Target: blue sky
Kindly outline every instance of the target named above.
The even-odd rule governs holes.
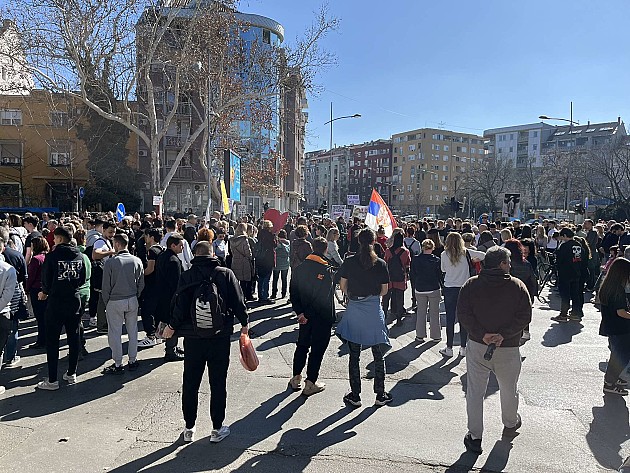
[[[321,74],[317,81],[325,90],[317,97],[309,97],[309,117],[307,150],[329,148],[329,127],[323,125],[330,117],[330,101],[334,102],[334,116],[362,113],[362,118],[335,122],[334,143],[340,145],[390,137],[392,133],[428,126],[482,134],[484,129],[535,122],[541,114],[568,118],[570,101],[574,101],[574,118],[582,123],[616,120],[619,115],[630,124],[630,38],[628,26],[630,3],[626,0],[589,1],[581,0],[531,0],[524,2],[509,0],[393,0],[389,2],[370,0],[336,0],[329,3],[330,12],[342,20],[340,31],[331,35],[323,45],[338,55],[338,66]],[[269,16],[283,24],[289,43],[310,23],[321,2],[317,0],[241,0],[241,11]]]

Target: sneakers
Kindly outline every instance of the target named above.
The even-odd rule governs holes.
[[[571,321],[581,321],[583,317],[583,314],[571,313],[568,318]]]
[[[215,443],[216,443],[220,442],[230,434],[230,430],[229,427],[224,425],[219,429],[218,430],[214,429],[211,431],[210,442]]]
[[[89,327],[97,327],[97,318],[95,317],[90,317],[89,322]]]
[[[63,374],[62,378],[70,384],[75,384],[77,380],[77,378],[76,373],[71,375],[70,376],[67,372]]]
[[[181,353],[176,351],[166,354],[164,358],[164,362],[170,362],[183,361],[184,357],[183,353]]]
[[[304,390],[303,388],[302,394],[307,397],[321,392],[325,390],[326,384],[318,381],[314,383],[309,380],[306,380]]]
[[[37,384],[36,387],[37,389],[53,391],[59,389],[59,381],[51,382],[47,378]]]
[[[624,388],[627,388],[628,386],[628,381],[624,379],[620,378],[619,378],[616,383],[619,387],[620,386]]]
[[[183,432],[183,440],[185,443],[189,443],[194,441],[194,436],[196,428],[194,427],[191,429],[185,428]]]
[[[452,348],[446,347],[442,348],[444,349],[439,350],[439,353],[444,357],[449,358],[453,357],[453,352]]]
[[[383,406],[392,402],[393,398],[391,394],[387,392],[383,392],[383,393],[378,394],[375,401],[375,405],[378,406]]]
[[[606,394],[610,394],[622,396],[626,396],[628,395],[628,391],[625,387],[618,385],[620,384],[613,384],[604,382],[603,392]]]
[[[515,426],[510,428],[505,426],[504,427],[503,431],[503,435],[513,436],[516,435],[518,429],[520,429],[522,425],[522,420],[520,414],[517,413],[517,422]]]
[[[569,319],[567,315],[560,314],[560,315],[553,317],[551,317],[551,320],[554,321],[562,323],[565,323],[569,321]]]
[[[294,391],[297,391],[301,389],[301,386],[302,376],[298,374],[292,377],[288,384],[288,387]]]
[[[357,393],[356,395],[351,392],[350,392],[343,397],[343,401],[348,404],[349,404],[354,407],[361,407],[362,403],[360,397]]]
[[[138,349],[150,348],[159,344],[159,341],[154,337],[145,337],[144,339],[138,342]]]
[[[461,357],[465,357],[466,355],[466,347],[460,347],[459,352],[459,356]]]
[[[523,333],[521,337],[522,340],[530,340],[531,338],[530,332],[528,331],[523,331]]]
[[[8,368],[13,368],[17,367],[20,363],[21,359],[21,357],[17,355],[15,355],[15,357],[10,361],[6,363],[5,367]]]
[[[424,339],[425,338],[416,336],[415,339],[415,341],[420,343],[424,343]]]
[[[471,434],[467,433],[464,439],[464,444],[467,450],[468,451],[474,454],[480,455],[483,451],[481,445],[481,439],[473,439]]]
[[[135,362],[128,362],[127,366],[127,370],[131,372],[135,371],[138,369],[139,365],[139,361],[137,360],[133,361]]]
[[[107,375],[120,375],[124,374],[124,370],[123,366],[117,366],[114,362],[113,364],[107,367],[101,371],[102,374]]]

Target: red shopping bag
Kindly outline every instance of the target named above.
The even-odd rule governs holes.
[[[244,368],[248,371],[255,371],[259,365],[259,360],[257,354],[253,345],[248,335],[246,334],[241,334],[239,341],[240,353],[240,361]]]

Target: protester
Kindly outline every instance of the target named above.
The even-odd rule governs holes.
[[[439,351],[445,357],[453,357],[454,327],[457,320],[457,302],[460,290],[471,274],[471,265],[476,261],[484,261],[485,253],[476,250],[466,249],[461,234],[454,232],[449,232],[446,238],[444,251],[441,255],[441,269],[444,274],[444,285],[443,290],[446,315],[446,333],[447,337],[446,346]],[[459,356],[466,356],[467,334],[465,328],[460,324],[460,343]]]
[[[48,300],[45,317],[48,377],[37,384],[37,388],[45,390],[59,390],[58,373],[59,341],[62,327],[65,329],[69,351],[68,358],[68,368],[62,377],[70,384],[76,383],[76,374],[79,352],[79,325],[81,318],[80,310],[81,304],[79,289],[86,281],[86,271],[83,258],[77,247],[70,244],[72,234],[67,227],[57,227],[54,232],[54,250],[47,255],[43,265],[41,278],[42,290],[38,295],[39,300]]]
[[[538,295],[538,283],[534,274],[533,268],[529,262],[524,256],[523,246],[519,240],[515,239],[511,239],[505,242],[505,248],[511,252],[511,258],[510,275],[517,278],[524,283],[528,290],[528,291],[532,305],[535,297]],[[529,324],[523,331],[522,340],[530,340],[531,336],[529,330]]]
[[[441,330],[439,312],[439,307],[441,295],[440,288],[442,284],[442,279],[441,262],[439,258],[432,254],[435,245],[432,240],[426,239],[421,243],[422,253],[412,258],[410,273],[410,278],[415,288],[417,304],[416,337],[416,341],[423,342],[427,335],[426,331],[427,315],[427,305],[428,307],[430,330],[430,336],[432,340],[437,341],[441,340]]]
[[[349,300],[345,313],[335,332],[348,343],[350,353],[349,364],[350,392],[344,396],[344,401],[355,407],[361,406],[361,380],[359,362],[362,346],[371,347],[374,360],[374,391],[376,395],[375,404],[381,406],[392,401],[392,397],[385,389],[385,371],[384,354],[391,346],[380,297],[387,293],[389,285],[389,276],[385,261],[378,258],[374,252],[375,234],[371,229],[362,229],[358,236],[359,249],[358,253],[345,259],[339,270],[341,291],[348,296]]]
[[[258,235],[258,246],[259,250],[255,260],[258,277],[258,294],[260,303],[268,303],[272,302],[269,296],[269,288],[270,280],[276,261],[276,253],[277,239],[273,233],[273,223],[268,220],[263,220],[261,229]]]
[[[224,425],[227,396],[227,380],[230,352],[230,340],[233,330],[235,316],[241,324],[241,334],[248,334],[248,315],[242,291],[237,279],[231,270],[220,266],[219,260],[213,256],[211,243],[199,242],[195,248],[195,255],[191,263],[191,269],[182,273],[179,279],[173,314],[168,327],[164,330],[164,336],[168,341],[176,332],[184,338],[184,365],[182,395],[182,410],[186,426],[182,434],[184,442],[193,442],[196,429],[198,402],[198,392],[207,365],[210,390],[210,415],[212,423],[210,442],[218,443],[230,434],[229,426]],[[216,285],[217,293],[221,300],[219,307],[224,324],[222,329],[211,338],[204,338],[195,330],[192,319],[192,314],[196,302],[194,296],[202,281],[211,281]]]
[[[333,283],[328,261],[324,257],[328,247],[328,243],[326,239],[320,237],[313,239],[313,253],[306,258],[297,268],[295,276],[291,278],[290,293],[292,307],[298,318],[299,330],[297,345],[293,360],[293,376],[289,383],[290,389],[297,390],[301,389],[302,373],[308,357],[307,375],[302,393],[307,396],[321,392],[325,389],[325,384],[318,381],[319,372],[323,358],[330,341],[331,328],[336,319],[331,287]]]
[[[504,435],[513,435],[521,426],[521,418],[518,412],[519,400],[517,385],[521,369],[520,341],[523,329],[530,323],[532,312],[529,292],[524,284],[516,278],[509,276],[510,264],[510,251],[501,247],[492,247],[486,252],[484,262],[485,266],[480,275],[467,280],[461,289],[457,305],[457,311],[460,323],[466,330],[470,338],[467,351],[467,374],[466,401],[468,421],[468,432],[464,439],[465,448],[475,454],[482,454],[483,418],[483,405],[490,373],[494,373],[500,386],[500,397]],[[494,344],[496,348],[490,360],[484,358]]]
[[[404,304],[404,293],[407,288],[407,276],[411,262],[410,253],[403,245],[403,233],[397,233],[393,235],[392,244],[385,252],[385,258],[390,279],[388,292],[382,299],[383,310],[386,314],[391,301],[391,314],[396,320],[396,326],[401,326],[403,314],[405,313]]]
[[[42,288],[41,275],[42,277],[42,270],[46,255],[49,251],[48,243],[42,236],[37,236],[31,239],[31,246],[29,253],[31,256],[28,266],[28,277],[25,288],[31,302],[33,310],[37,323],[37,335],[36,342],[28,348],[35,349],[42,349],[46,347],[45,323],[45,316],[47,301],[38,299],[38,295]]]
[[[331,263],[336,266],[340,266],[343,262],[343,260],[339,253],[338,242],[340,237],[340,233],[339,229],[335,227],[329,229],[326,236],[327,242],[327,246],[326,257]]]
[[[287,232],[282,228],[278,233],[278,240],[276,248],[276,262],[273,270],[272,291],[271,298],[276,300],[278,292],[278,279],[281,279],[281,298],[284,299],[287,294],[287,283],[288,273],[290,266],[290,243],[287,238]]]
[[[128,336],[128,359],[127,370],[134,371],[138,368],[137,352],[138,342],[137,334],[138,330],[138,299],[144,287],[144,270],[141,260],[128,251],[129,237],[125,234],[119,234],[114,237],[114,248],[117,253],[104,264],[102,292],[103,300],[106,305],[106,312],[108,324],[108,341],[114,363],[103,370],[102,374],[122,374],[124,370],[122,364],[123,352],[121,340],[123,323],[125,325]]]
[[[1,253],[3,252],[5,245],[4,241],[0,237],[0,354],[4,351],[9,334],[11,331],[11,321],[10,304],[14,294],[15,288],[17,284],[17,277],[15,268],[4,261],[4,257]],[[0,395],[5,392],[5,387],[0,384]]]
[[[183,267],[179,255],[183,251],[185,242],[184,238],[179,233],[173,233],[166,241],[167,248],[157,257],[156,263],[157,303],[155,314],[156,322],[170,323],[171,317],[171,301],[176,292],[179,279],[183,271]],[[170,337],[165,344],[165,353],[164,362],[183,361],[183,355],[177,346],[178,341],[177,337]]]
[[[563,228],[559,233],[559,237],[562,243],[555,251],[558,276],[558,287],[561,299],[560,315],[550,318],[555,321],[563,323],[571,320],[580,321],[583,316],[583,311],[580,284],[582,266],[583,250],[581,245],[574,238],[574,234],[572,230],[568,228]],[[570,314],[569,312],[570,307],[572,309]]]
[[[247,236],[247,223],[239,223],[236,228],[234,237],[229,240],[229,252],[232,257],[231,268],[240,283],[243,293],[247,301],[254,301],[252,281],[254,277],[254,258],[252,249]]]
[[[602,318],[599,330],[600,335],[608,337],[610,355],[605,374],[603,392],[623,396],[628,396],[627,382],[619,377],[630,361],[630,313],[628,309],[628,303],[626,288],[630,281],[630,261],[624,258],[617,258],[611,265],[602,283],[598,293],[601,309]]]
[[[148,348],[157,345],[159,341],[156,336],[156,322],[155,318],[159,296],[156,266],[158,257],[163,253],[164,249],[159,243],[161,241],[162,235],[160,229],[147,229],[144,236],[147,262],[144,271],[144,289],[141,296],[141,315],[145,338],[137,344],[139,349]]]

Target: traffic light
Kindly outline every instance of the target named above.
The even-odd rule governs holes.
[[[464,206],[462,202],[458,201],[456,202],[457,206],[456,211],[459,212],[463,211]]]

